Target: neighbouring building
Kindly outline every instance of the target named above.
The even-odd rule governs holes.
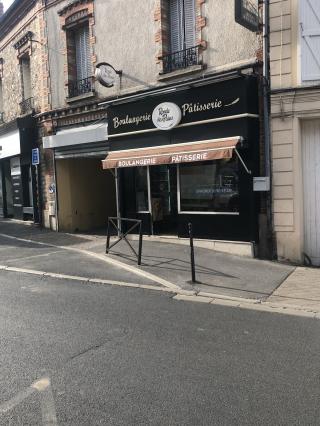
[[[273,0],[271,4],[270,26],[271,30],[271,47],[270,51],[271,67],[272,156],[273,166],[273,213],[278,255],[278,259],[320,266],[320,198],[319,194],[320,172],[320,99],[319,95],[320,81],[320,2],[316,0]]]
[[[42,143],[43,208],[43,220],[44,226],[57,230],[73,232],[92,230],[106,225],[107,217],[116,214],[115,183],[113,175],[102,170],[101,163],[109,149],[106,115],[105,109],[98,105],[102,97],[98,90],[94,77],[95,67],[97,60],[96,48],[98,43],[105,44],[106,33],[103,27],[98,31],[96,22],[99,17],[100,10],[106,8],[106,3],[87,0],[67,1],[47,0],[45,6],[48,40],[47,39],[50,75],[50,89],[52,109],[36,116],[41,130]]]
[[[231,241],[261,249],[268,236],[266,199],[268,192],[253,191],[266,188],[264,177],[266,173],[263,123],[262,8],[259,25],[258,1],[210,0],[129,0],[119,7],[119,1],[89,0],[59,1],[47,0],[45,10],[47,26],[52,109],[36,116],[42,131],[43,155],[46,160],[43,165],[44,223],[52,228],[71,231],[92,229],[105,224],[108,215],[142,219],[146,234],[186,236],[188,221],[193,223],[195,236],[204,239]],[[100,70],[100,82],[94,79],[97,64]]]
[[[40,179],[37,166],[32,166],[32,149],[37,147],[37,126],[33,114],[49,108],[47,84],[44,56],[45,52],[44,46],[45,42],[41,7],[43,2],[34,0],[16,0],[6,12],[0,18],[0,216],[22,219],[30,219],[39,223],[40,219],[41,204],[39,186]],[[1,2],[1,11],[3,11],[3,6]]]

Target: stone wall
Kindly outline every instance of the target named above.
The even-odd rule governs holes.
[[[112,97],[165,84],[169,82],[182,80],[186,78],[194,77],[242,65],[255,60],[261,50],[261,39],[257,34],[253,33],[236,23],[234,17],[234,0],[196,0],[197,10],[197,44],[201,46],[200,53],[204,66],[192,70],[182,71],[170,76],[160,76],[161,66],[159,59],[163,51],[164,34],[160,0],[126,0],[125,5],[119,6],[119,0],[109,0],[106,8],[106,0],[93,0],[93,17],[90,21],[90,39],[92,54],[93,72],[95,63],[104,61],[111,63],[114,67],[123,71],[122,79],[116,83],[112,89],[107,89],[96,83],[95,87],[97,98]],[[75,2],[62,0],[49,3],[47,10],[47,19],[52,88],[53,108],[62,107],[67,105],[65,86],[66,81],[65,73],[67,61],[66,54],[65,36],[61,29],[62,23],[57,13],[69,4],[76,3],[77,8],[87,8],[91,3],[87,1]]]
[[[24,48],[26,48],[30,57],[31,79],[31,89],[35,110],[38,112],[50,109],[49,98],[49,74],[46,62],[45,32],[43,18],[43,13],[41,9],[41,1],[19,21],[19,22],[0,42],[0,56],[3,60],[2,71],[2,82],[4,105],[4,118],[5,122],[9,122],[21,115],[20,107],[20,103],[23,99],[21,71],[19,61],[19,55]],[[33,32],[32,39],[28,41],[18,49],[13,46],[30,31]]]

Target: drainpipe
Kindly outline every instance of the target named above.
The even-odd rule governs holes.
[[[269,247],[270,247],[272,258],[276,258],[276,254],[274,241],[273,230],[272,203],[272,179],[271,156],[271,145],[270,116],[270,0],[264,0],[263,5],[263,94],[264,116],[264,130],[265,152],[265,176],[270,178],[270,191],[266,195],[267,223],[267,231],[271,239]]]

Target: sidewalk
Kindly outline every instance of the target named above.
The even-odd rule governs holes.
[[[42,271],[98,279],[115,280],[123,282],[162,287],[183,295],[188,299],[187,294],[195,294],[200,298],[230,301],[236,303],[262,303],[276,308],[320,312],[320,269],[295,267],[278,263],[230,255],[203,248],[195,248],[196,272],[197,283],[191,283],[190,260],[190,249],[186,245],[144,240],[143,245],[142,265],[138,267],[137,260],[126,243],[122,241],[114,247],[109,255],[105,255],[105,235],[79,235],[53,232],[20,222],[0,219],[0,265],[13,265],[22,268],[38,269]],[[12,252],[8,252],[2,244],[1,238],[7,241],[9,236],[19,243]],[[28,244],[34,245],[33,250],[43,250],[38,254],[28,257]],[[137,241],[132,241],[133,246],[137,247]],[[67,257],[65,251],[69,251]]]

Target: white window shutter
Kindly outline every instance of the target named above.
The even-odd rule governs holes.
[[[196,42],[195,32],[195,0],[170,0],[170,28],[171,52],[174,52],[183,50],[186,48],[194,47]]]
[[[195,27],[196,29],[195,10],[195,0],[184,0],[184,11],[185,17],[184,15],[185,23],[185,47],[188,48],[194,47],[196,43],[196,34]]]
[[[89,36],[89,30],[88,26],[84,26],[80,28],[75,32],[76,63],[77,73],[77,80],[81,80],[86,78],[91,75],[90,51]]]
[[[1,114],[3,111],[3,91],[2,80],[0,77],[0,122],[1,120]],[[1,177],[0,179],[0,184],[1,182]],[[0,174],[1,176],[1,172]]]
[[[26,58],[21,60],[22,71],[23,89],[23,94],[24,100],[31,98],[32,94],[31,89],[31,78],[30,59]]]
[[[300,20],[301,42],[301,74],[302,81],[313,81],[320,80],[320,0],[300,0]]]
[[[184,31],[183,26],[183,0],[170,0],[170,44],[171,52],[175,52],[183,50],[184,37],[183,35]]]

